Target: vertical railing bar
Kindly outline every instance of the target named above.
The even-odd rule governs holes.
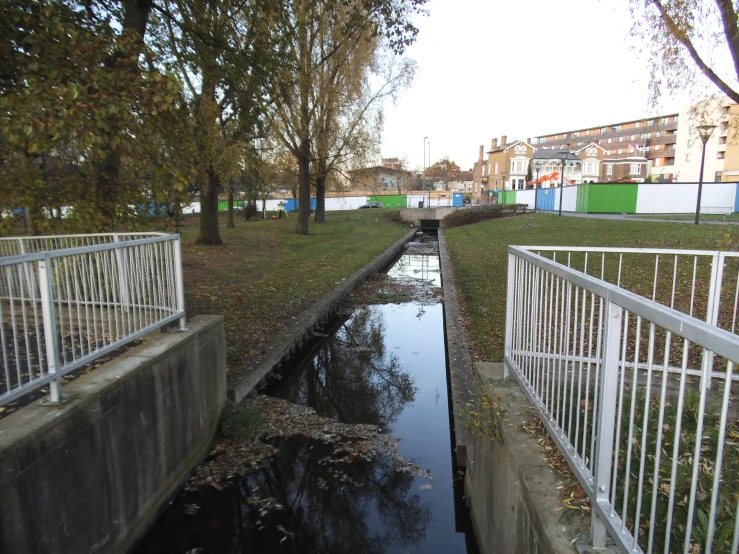
[[[637,491],[637,502],[634,527],[635,531],[635,539],[638,539],[639,525],[644,483],[646,447],[649,413],[650,401],[651,381],[653,369],[653,362],[655,331],[655,324],[650,322],[649,339],[647,361],[647,375],[645,400],[642,430],[639,477],[639,481]]]
[[[682,422],[689,351],[689,341],[683,338],[683,352],[681,370],[674,435],[670,481],[670,491],[668,497],[668,509],[666,521],[665,540],[664,554],[670,554],[670,549],[672,524],[675,498],[675,494],[677,487],[677,470],[680,453]]]
[[[695,290],[697,278],[698,255],[694,257],[693,272],[691,289],[690,308],[689,314],[692,318],[693,314],[695,295]]]
[[[660,400],[658,418],[653,477],[652,488],[652,499],[650,513],[650,522],[655,522],[656,507],[659,488],[659,472],[661,463],[662,439],[666,398],[667,383],[669,376],[668,372],[672,332],[666,331],[663,367],[661,378],[661,383]],[[654,530],[656,525],[650,525],[648,540],[648,552],[651,553],[653,548]]]
[[[579,309],[579,291],[577,285],[574,289],[574,295],[575,301],[572,322],[573,331],[572,344],[571,369],[570,388],[568,423],[568,428],[567,432],[568,440],[572,445],[572,429],[573,407],[575,380],[575,370],[577,362],[577,350],[578,332],[579,328],[577,324]]]
[[[585,328],[585,316],[587,309],[587,292],[583,287],[582,292],[582,301],[580,327],[582,331],[580,335],[580,354],[578,374],[578,378],[577,407],[581,406],[582,386],[582,376],[584,361]],[[577,451],[580,434],[580,417],[576,410],[576,418],[575,441],[573,445],[575,453]]]
[[[583,432],[582,453],[581,457],[586,466],[588,466],[592,475],[592,468],[589,466],[587,452],[588,422],[589,418],[588,413],[590,409],[590,378],[592,362],[593,330],[594,317],[595,299],[595,294],[591,292],[590,313],[588,347],[588,362],[586,374],[586,380],[585,403],[583,411],[584,416]]]
[[[677,253],[674,257],[674,264],[673,275],[672,288],[671,295],[670,308],[674,308],[675,300],[675,294],[677,278],[678,260],[678,256]]]
[[[713,538],[715,530],[717,503],[718,505],[719,487],[722,469],[726,430],[734,365],[732,361],[727,360],[727,374],[724,384],[724,391],[723,395],[719,429],[718,441],[712,491],[705,550],[705,554],[711,554]],[[735,518],[739,519],[739,514],[735,514]]]
[[[593,418],[591,422],[592,427],[590,448],[591,456],[590,460],[591,464],[591,472],[593,472],[595,460],[593,453],[595,449],[596,430],[595,423],[595,418],[598,412],[599,402],[600,398],[599,394],[600,390],[599,384],[601,379],[603,335],[604,317],[604,301],[603,297],[599,297],[599,305],[597,331],[595,369],[595,382],[593,388]]]
[[[13,338],[14,353],[16,374],[18,386],[19,386],[23,383],[21,369],[21,365],[20,361],[18,335],[16,321],[16,315],[15,300],[14,287],[12,275],[12,270],[10,266],[6,266],[6,279],[8,283],[8,287],[10,302],[10,309],[11,327]]]
[[[565,320],[564,355],[563,363],[564,367],[563,375],[559,378],[562,380],[562,401],[560,410],[562,415],[561,421],[562,421],[561,427],[564,433],[564,425],[565,421],[569,422],[566,417],[567,412],[566,408],[567,404],[567,374],[569,365],[568,361],[569,357],[570,329],[571,321],[572,297],[572,283],[568,281],[567,284],[567,303]],[[569,440],[569,433],[568,435],[568,442]]]
[[[529,341],[530,329],[532,322],[532,315],[530,307],[531,293],[531,275],[533,271],[533,264],[527,263],[525,267],[524,278],[524,297],[523,301],[524,309],[523,313],[524,319],[524,323],[522,333],[523,354],[520,366],[529,381],[531,376],[529,369],[530,353],[531,349]]]
[[[64,285],[66,300],[66,309],[69,322],[69,337],[71,360],[77,359],[76,351],[77,347],[74,337],[75,330],[74,325],[74,316],[72,308],[72,285],[70,282],[70,271],[73,265],[71,257],[61,258],[57,267],[63,266],[64,280]],[[62,341],[61,350],[66,364],[68,359],[67,350],[64,344],[64,335],[62,335]],[[60,318],[62,317],[60,312]]]
[[[29,382],[34,379],[32,363],[30,334],[28,331],[27,288],[28,284],[27,268],[27,264],[24,263],[17,266],[18,272],[18,280],[21,309],[21,318],[23,325],[24,342],[26,349],[26,366],[28,373]]]
[[[43,375],[46,363],[42,337],[42,331],[43,323],[39,327],[39,311],[40,297],[37,297],[37,288],[38,282],[35,271],[37,271],[37,265],[29,262],[31,287],[31,304],[33,308],[34,326],[36,337],[36,347],[39,357],[39,368],[40,376]],[[0,315],[0,322],[2,321],[2,317]]]
[[[706,399],[708,387],[705,381],[711,378],[704,370],[701,375],[700,386],[700,395],[694,452],[693,457],[693,468],[691,479],[691,487],[688,508],[688,514],[684,546],[683,550],[684,554],[689,554],[690,548],[697,487],[698,477],[698,472],[700,464]],[[704,359],[706,349],[704,347]]]

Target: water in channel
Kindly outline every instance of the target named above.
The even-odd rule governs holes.
[[[461,491],[462,484],[453,464],[442,304],[437,297],[441,281],[435,236],[419,247],[411,247],[388,272],[389,281],[419,286],[400,298],[396,290],[386,295],[396,303],[362,305],[333,321],[324,339],[304,359],[290,366],[266,392],[298,405],[311,406],[317,414],[341,423],[378,425],[386,433],[401,439],[397,452],[431,473],[399,471],[395,458],[379,455],[369,459],[358,458],[349,464],[334,465],[330,462],[334,444],[298,436],[279,441],[277,452],[264,467],[235,478],[235,484],[222,490],[206,487],[179,495],[137,549],[140,554],[156,552],[201,553],[291,552],[308,553],[477,553],[477,549]],[[249,497],[272,498],[278,509],[264,509]],[[197,514],[187,513],[187,506],[199,506]]]

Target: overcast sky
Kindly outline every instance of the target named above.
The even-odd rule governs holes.
[[[477,158],[479,144],[489,149],[491,139],[505,134],[511,140],[678,111],[680,106],[690,101],[690,97],[664,97],[657,111],[648,105],[646,58],[630,50],[628,0],[514,0],[430,0],[427,5],[430,15],[420,20],[418,40],[406,53],[418,63],[418,71],[411,88],[401,93],[396,105],[386,104],[382,153],[384,157],[407,157],[411,168],[423,166],[423,136],[429,136],[432,163],[447,155],[464,169],[470,169]]]

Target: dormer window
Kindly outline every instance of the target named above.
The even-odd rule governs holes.
[[[526,146],[522,145],[517,145],[514,149],[515,154],[518,155],[525,155],[527,151],[527,150]]]

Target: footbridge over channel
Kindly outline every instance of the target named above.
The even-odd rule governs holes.
[[[423,229],[432,228],[442,228],[441,222],[445,216],[459,209],[455,207],[430,207],[428,208],[403,208],[399,210],[400,216],[402,220],[412,224]]]

